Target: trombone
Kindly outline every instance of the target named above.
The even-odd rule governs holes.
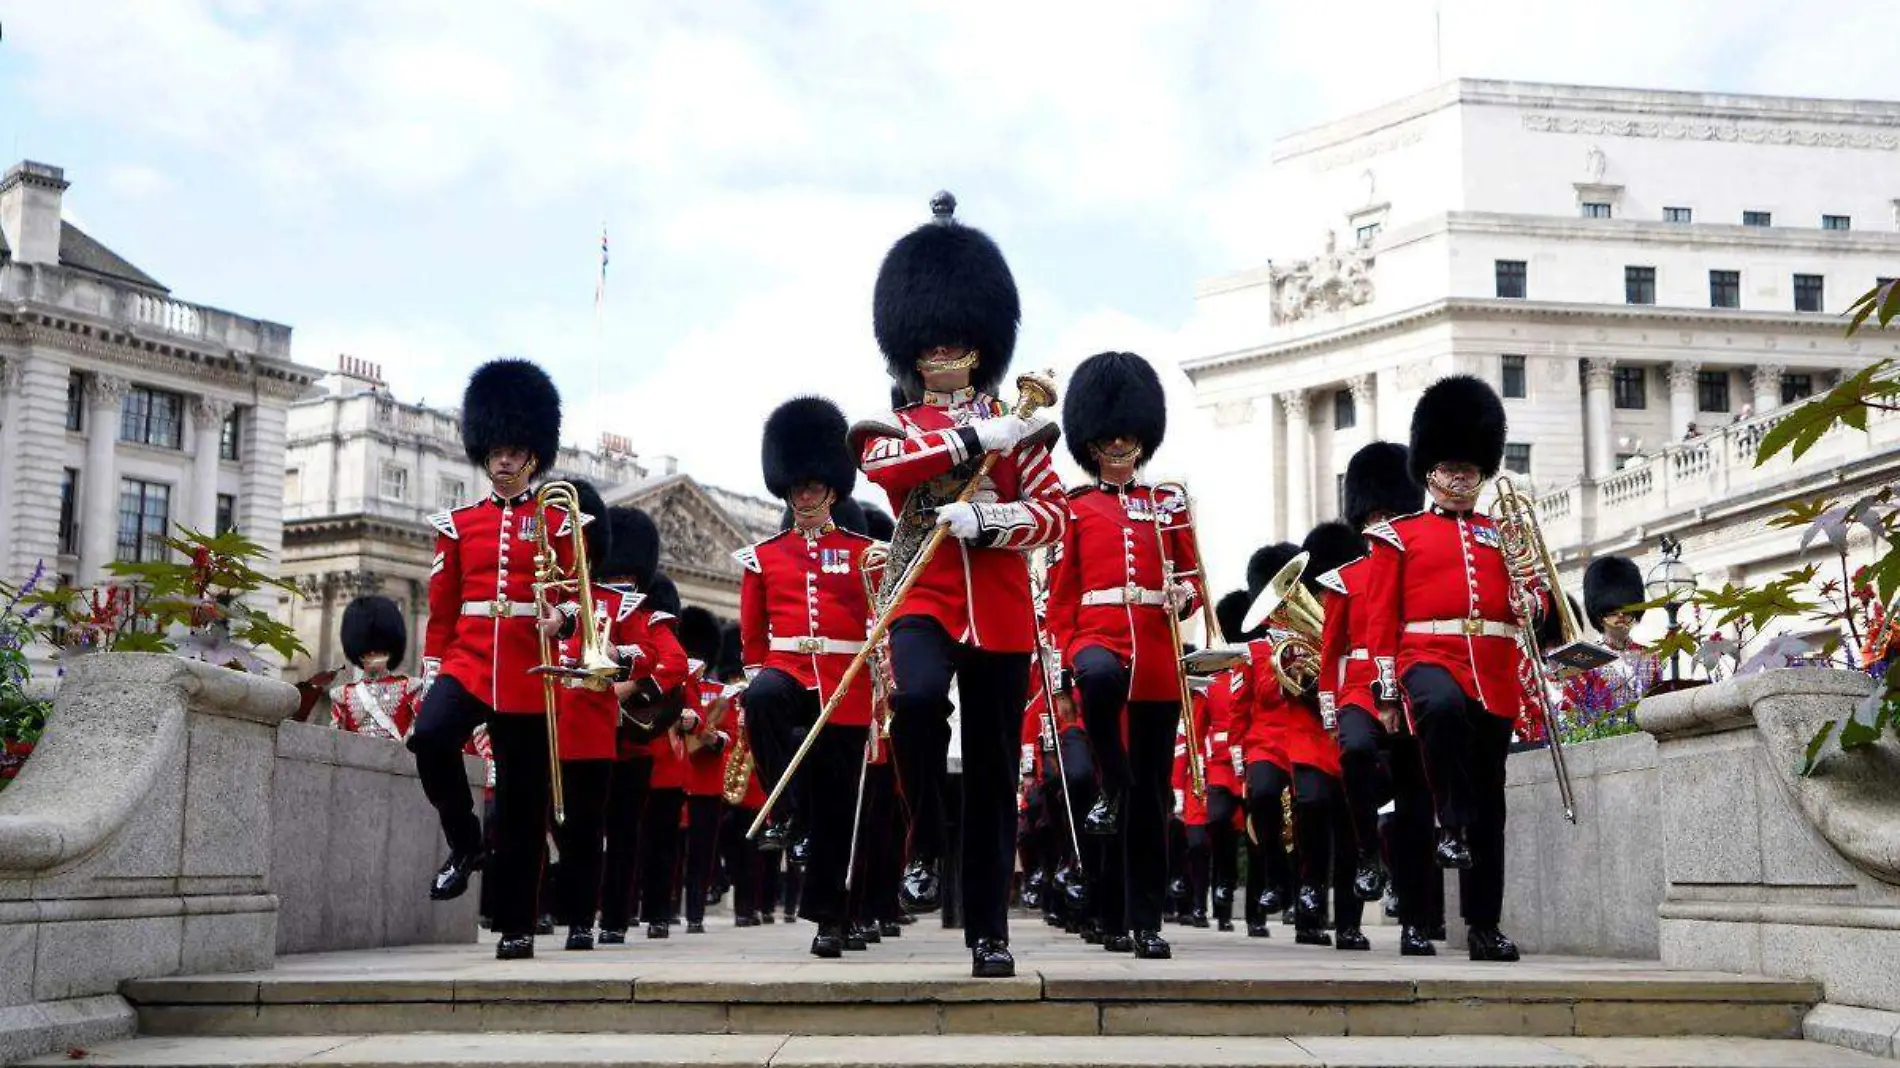
[[[1184,650],[1178,613],[1166,597],[1178,581],[1191,578],[1200,580],[1201,592],[1199,597],[1205,643],[1212,647],[1220,641],[1219,628],[1211,607],[1190,496],[1184,481],[1163,481],[1155,484],[1151,492],[1154,531],[1163,571],[1164,610],[1167,617],[1177,675],[1180,706],[1189,741],[1186,749],[1189,785],[1197,801],[1206,797],[1205,753],[1202,747],[1204,739],[1196,724],[1192,688],[1183,658]],[[1163,529],[1165,516],[1178,513],[1183,516],[1195,562],[1194,568],[1176,572]]]
[[[553,481],[542,487],[535,496],[542,520],[537,524],[534,591],[540,664],[528,672],[542,677],[549,761],[550,787],[555,823],[565,822],[564,794],[560,763],[555,684],[558,678],[566,685],[598,692],[608,691],[621,668],[604,647],[606,636],[595,613],[590,570],[583,529],[588,517],[583,513],[575,486],[566,481]],[[571,665],[557,662],[555,644],[537,624],[554,603],[551,593],[571,592],[576,602],[578,654]],[[550,506],[562,509],[569,518],[573,565],[568,568],[561,567],[546,512]]]

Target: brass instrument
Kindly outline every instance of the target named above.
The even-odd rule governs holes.
[[[1324,627],[1323,607],[1302,582],[1303,573],[1310,560],[1310,553],[1301,552],[1289,561],[1271,578],[1250,607],[1243,624],[1247,632],[1266,624],[1274,647],[1274,668],[1283,690],[1292,695],[1297,695],[1318,681],[1322,667],[1321,645]]]
[[[1036,646],[1035,655],[1035,669],[1041,673],[1044,732],[1046,732],[1061,786],[1061,793],[1075,863],[1079,865],[1083,856],[1079,843],[1079,833],[1062,746],[1060,717],[1054,702],[1060,679],[1059,671],[1051,673],[1047,646],[1043,639],[1043,628],[1038,619],[1034,628]],[[1036,612],[1034,605],[1046,601],[1045,594],[1035,585],[1038,581],[1032,570],[1032,617]],[[1086,883],[1073,883],[1079,895],[1087,895]]]
[[[948,535],[947,525],[935,524],[914,557],[903,565],[902,577],[884,600],[883,609],[865,637],[863,649],[853,658],[756,816],[745,837],[756,836],[853,681],[885,637],[908,594]],[[1030,373],[1017,377],[1019,396],[1013,413],[1026,419],[1036,411],[1054,404],[1058,396],[1052,377],[1045,373]],[[954,500],[967,504],[986,480],[1002,453],[986,452],[976,470]],[[894,538],[890,563],[897,563],[906,520],[916,514],[908,498]]]
[[[1550,696],[1556,681],[1565,673],[1592,669],[1616,660],[1615,652],[1579,637],[1581,630],[1558,581],[1556,568],[1543,537],[1535,512],[1536,503],[1518,489],[1508,475],[1496,477],[1496,516],[1501,550],[1510,576],[1512,607],[1520,622],[1518,640],[1522,653],[1519,681],[1526,699],[1542,719],[1566,821],[1576,824],[1575,799],[1562,747],[1560,722]],[[1560,633],[1558,648],[1544,651],[1536,632],[1536,618],[1547,594],[1557,615]]]
[[[722,784],[722,795],[727,804],[736,808],[741,805],[747,792],[754,765],[754,757],[748,740],[743,711],[741,707],[734,737],[733,748],[727,757]]]
[[[1202,593],[1200,598],[1204,632],[1209,645],[1218,640],[1219,630],[1210,605],[1190,497],[1184,482],[1157,482],[1151,490],[1153,526],[1163,570],[1164,598],[1178,581],[1189,578],[1201,579]],[[1201,736],[1195,721],[1193,694],[1183,657],[1184,645],[1181,637],[1179,616],[1172,605],[1164,601],[1163,608],[1167,617],[1177,677],[1181,713],[1190,743],[1186,748],[1189,789],[1197,800],[1206,797],[1206,774],[1204,756],[1199,740]],[[1168,493],[1167,512],[1182,514],[1196,561],[1196,568],[1176,572],[1164,532],[1163,493]]]
[[[560,764],[555,685],[557,677],[566,684],[600,692],[609,690],[621,669],[605,646],[606,636],[596,613],[583,528],[586,522],[575,487],[570,482],[556,481],[544,485],[535,495],[541,521],[537,524],[534,592],[540,665],[529,672],[542,676],[550,772],[550,788],[555,823],[565,822],[564,795]],[[550,593],[571,591],[576,603],[578,655],[574,664],[557,663],[553,641],[538,625],[553,603]],[[566,571],[560,566],[547,516],[549,506],[560,507],[567,515],[574,564]]]
[[[881,747],[888,739],[888,698],[892,691],[888,647],[884,646],[871,653],[872,715],[863,750],[853,814],[844,886],[848,893],[854,886],[864,798],[869,766],[878,758]],[[890,547],[886,543],[875,542],[860,555],[860,578],[869,605],[875,604],[876,592],[889,560]]]

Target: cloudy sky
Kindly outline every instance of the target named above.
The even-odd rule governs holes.
[[[817,388],[864,416],[886,395],[868,316],[872,278],[888,242],[925,217],[931,191],[954,189],[964,217],[1000,240],[1024,289],[1025,325],[1016,365],[1065,368],[1102,347],[1136,349],[1171,364],[1197,277],[1262,264],[1268,207],[1259,193],[1274,138],[1457,76],[1792,94],[1900,98],[1900,47],[1888,4],[1781,0],[1243,3],[628,2],[624,0],[68,0],[0,8],[0,149],[67,167],[69,216],[188,299],[294,325],[296,358],[326,368],[343,352],[381,363],[399,396],[452,406],[469,369],[494,353],[526,354],[552,369],[569,400],[568,439],[592,440],[595,360],[604,367],[603,421],[647,455],[674,454],[701,479],[756,492],[758,422],[785,395]],[[1203,438],[1177,374],[1171,467],[1193,471]],[[593,297],[602,223],[611,234],[612,262],[598,329]]]

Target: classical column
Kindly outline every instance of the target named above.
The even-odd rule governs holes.
[[[1751,380],[1753,395],[1753,414],[1758,415],[1766,411],[1781,406],[1781,381],[1785,368],[1782,364],[1761,364],[1752,369]]]
[[[1278,394],[1286,419],[1286,529],[1283,536],[1288,540],[1298,541],[1312,525],[1311,502],[1311,486],[1312,478],[1310,450],[1309,390],[1297,389]]]
[[[208,535],[216,533],[216,510],[222,425],[236,405],[226,399],[200,395],[193,402],[194,444],[190,522],[192,527]]]
[[[1585,362],[1585,394],[1584,399],[1587,451],[1587,475],[1593,479],[1600,479],[1614,472],[1615,451],[1612,433],[1614,360],[1593,357]]]
[[[1348,380],[1348,387],[1353,397],[1358,425],[1363,428],[1366,441],[1379,440],[1379,434],[1375,376],[1363,373]],[[1343,463],[1337,463],[1336,469],[1343,471]]]
[[[13,517],[12,505],[17,458],[12,446],[19,435],[20,411],[23,405],[14,399],[19,396],[24,377],[24,368],[22,359],[0,357],[0,456],[8,457],[10,462],[0,464],[0,516]],[[9,532],[8,538],[0,542],[0,568],[6,568],[10,579],[18,582],[21,576],[11,574],[13,534]]]
[[[1670,418],[1669,429],[1669,443],[1678,443],[1686,438],[1690,424],[1694,421],[1697,408],[1697,385],[1701,364],[1689,361],[1677,361],[1669,365],[1667,374]]]
[[[79,582],[90,583],[100,579],[106,566],[115,558],[118,528],[118,480],[115,468],[115,445],[120,432],[122,404],[131,384],[126,379],[97,373],[88,377],[85,384],[86,434],[85,466],[81,473],[82,505],[79,521],[81,534]]]

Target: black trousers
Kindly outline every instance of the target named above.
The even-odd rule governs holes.
[[[1213,910],[1217,919],[1232,919],[1232,895],[1238,883],[1239,840],[1234,823],[1234,815],[1240,808],[1240,799],[1226,787],[1209,786],[1207,798],[1208,819],[1206,827],[1210,856],[1209,873],[1213,896]]]
[[[417,772],[426,797],[436,810],[449,847],[458,852],[475,852],[483,847],[483,827],[476,814],[463,763],[463,751],[475,729],[495,716],[494,710],[468,693],[459,681],[449,676],[439,676],[430,686],[405,744],[415,757]]]
[[[1156,931],[1160,926],[1168,882],[1168,829],[1172,806],[1173,749],[1179,720],[1179,702],[1129,702],[1129,668],[1113,652],[1093,645],[1079,650],[1074,657],[1074,673],[1084,724],[1095,756],[1103,793],[1121,801],[1122,817],[1117,842],[1106,861],[1105,880],[1120,882],[1121,913],[1105,912],[1102,918],[1108,931]]]
[[[1321,889],[1330,884],[1333,898],[1332,919],[1336,930],[1356,929],[1362,924],[1363,904],[1352,891],[1356,857],[1353,833],[1339,780],[1316,767],[1296,765],[1294,770],[1296,851],[1302,886]],[[1308,918],[1317,925],[1323,925],[1325,916]]]
[[[850,893],[852,918],[859,923],[894,921],[899,917],[898,890],[903,864],[903,823],[899,807],[895,770],[889,761],[869,765],[865,778],[865,796],[861,807],[858,852]]]
[[[1186,908],[1192,914],[1203,915],[1207,912],[1210,877],[1211,841],[1207,825],[1186,825],[1185,830],[1185,845],[1183,859],[1188,889]]]
[[[962,918],[967,946],[979,939],[1008,939],[1007,909],[1012,875],[1018,765],[1016,759],[1022,714],[1027,698],[1030,657],[1028,653],[999,653],[955,642],[933,618],[913,616],[898,619],[889,632],[894,680],[892,738],[902,789],[912,811],[911,853],[916,858],[933,862],[944,855],[943,795],[952,706],[947,695],[954,678],[959,692],[963,792],[960,817]]]
[[[634,913],[635,878],[639,832],[652,770],[652,758],[642,755],[628,759],[615,761],[608,792],[606,824],[604,829],[605,853],[601,893],[600,926],[607,930],[626,930]]]
[[[822,709],[817,692],[801,685],[798,680],[777,668],[764,668],[747,685],[745,697],[746,727],[760,784],[768,795],[775,789],[806,731]],[[775,806],[775,818],[805,819],[805,788],[818,777],[810,767],[804,767]]]
[[[603,877],[603,841],[614,761],[606,760],[562,761],[565,820],[553,828],[560,859],[554,882],[554,898],[558,923],[592,930],[595,925]]]
[[[495,882],[493,929],[503,935],[528,935],[534,933],[540,913],[539,894],[548,832],[551,822],[549,753],[543,716],[497,714],[490,719],[488,728],[496,764],[496,796],[497,847],[483,878]]]
[[[710,883],[712,878],[724,805],[720,796],[687,796],[686,801],[686,842],[684,915],[688,922],[703,924]]]
[[[1505,767],[1512,736],[1512,721],[1492,714],[1463,691],[1448,671],[1433,665],[1418,665],[1407,671],[1401,680],[1421,743],[1426,771],[1436,800],[1440,826],[1464,833],[1473,858],[1473,866],[1460,872],[1461,913],[1471,926],[1495,926],[1501,914],[1504,881]]]
[[[640,831],[639,879],[641,888],[641,916],[648,924],[669,922],[674,912],[680,849],[680,822],[686,796],[681,787],[650,789]]]
[[[800,894],[799,916],[820,924],[845,923],[851,916],[844,885],[868,727],[844,726],[831,722],[820,731],[787,793],[809,836],[810,850]],[[800,730],[810,730],[821,710],[819,695],[782,671],[766,667],[748,685],[746,696],[747,727],[763,785],[769,792],[784,775],[796,748]]]
[[[1246,764],[1246,804],[1254,840],[1254,850],[1250,857],[1249,892],[1250,906],[1269,885],[1290,898],[1293,889],[1294,870],[1284,842],[1285,827],[1282,794],[1292,786],[1290,775],[1268,759]]]
[[[1431,927],[1442,921],[1442,874],[1432,857],[1435,816],[1417,739],[1409,734],[1388,732],[1376,714],[1353,704],[1339,711],[1339,735],[1343,784],[1356,847],[1362,852],[1382,847],[1399,904],[1401,923]],[[1378,810],[1389,802],[1394,808],[1382,838]],[[1437,898],[1436,916],[1430,902]]]
[[[763,863],[755,842],[747,839],[745,833],[756,814],[756,809],[732,807],[727,810],[721,823],[720,838],[721,855],[732,890],[732,905],[735,918],[752,915],[764,909],[760,899]]]

